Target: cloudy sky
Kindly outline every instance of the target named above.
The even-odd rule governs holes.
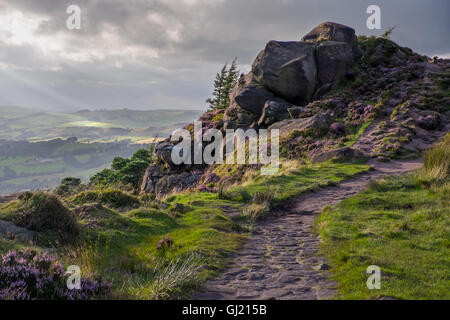
[[[396,26],[392,39],[423,54],[450,56],[450,43],[448,35],[450,31],[450,0],[444,0],[265,0],[31,0],[0,0],[0,105],[23,106],[64,111],[88,108],[184,108],[203,109],[212,89],[211,84],[217,71],[225,62],[237,57],[242,71],[248,71],[249,65],[268,40],[297,40],[322,21],[333,21],[352,26],[360,34],[380,34],[390,26]],[[366,26],[366,9],[371,3],[381,6],[382,30],[369,31]],[[81,9],[82,25],[80,30],[66,29],[67,9],[68,5],[78,5]]]

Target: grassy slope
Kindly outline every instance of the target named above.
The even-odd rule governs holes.
[[[450,299],[450,226],[450,186],[449,181],[450,136],[448,135],[444,144],[427,154],[425,167],[418,172],[398,177],[392,177],[372,184],[365,192],[344,201],[336,208],[327,208],[317,220],[317,228],[324,242],[322,246],[323,252],[329,257],[334,278],[338,283],[339,298],[350,299],[366,299],[390,296],[402,299]],[[371,265],[377,265],[382,269],[381,290],[368,290],[366,286],[367,277],[366,268]],[[434,162],[432,154],[437,154]]]
[[[234,222],[226,213],[230,211],[242,210],[245,201],[225,200],[219,198],[218,194],[208,193],[186,193],[169,197],[166,202],[171,206],[165,210],[142,208],[121,214],[132,220],[131,229],[123,230],[120,224],[114,227],[109,227],[102,231],[103,235],[113,236],[113,240],[109,243],[110,257],[106,260],[114,263],[108,267],[116,270],[119,263],[121,272],[114,275],[120,297],[141,298],[149,298],[156,294],[159,298],[163,297],[155,286],[155,276],[151,275],[151,266],[155,263],[155,259],[164,259],[159,261],[177,261],[178,258],[181,264],[194,253],[202,260],[197,261],[204,266],[195,273],[195,280],[188,278],[175,289],[167,294],[172,297],[176,296],[187,297],[190,288],[212,276],[225,266],[225,260],[229,254],[237,250],[248,235],[247,231]],[[267,178],[263,181],[260,179],[247,185],[251,195],[254,190],[283,186],[286,179],[291,179],[288,193],[279,193],[277,199],[281,200],[297,194],[314,190],[321,186],[337,182],[368,169],[368,166],[354,165],[337,165],[329,164],[294,170],[294,174],[288,173],[282,174],[278,177]],[[155,250],[156,243],[165,236],[170,236],[174,241],[174,246],[162,255]],[[124,272],[122,257],[131,257],[133,268],[138,267],[141,271],[136,273]],[[178,213],[173,209],[175,204],[182,204],[186,208],[184,213]]]
[[[85,243],[72,254],[67,256],[68,249],[64,247],[62,255],[67,264],[78,264],[84,273],[95,272],[100,273],[113,282],[115,292],[113,297],[138,299],[188,297],[190,290],[225,267],[226,258],[238,249],[248,236],[249,231],[230,218],[227,213],[231,211],[241,211],[256,193],[273,187],[283,191],[276,193],[275,200],[280,201],[300,193],[313,191],[322,186],[340,181],[351,176],[368,170],[368,166],[347,164],[329,164],[313,165],[315,166],[290,166],[283,168],[278,176],[259,178],[247,184],[250,199],[223,200],[215,193],[185,193],[171,196],[166,199],[167,207],[151,208],[154,203],[143,201],[139,209],[130,209],[125,202],[123,208],[114,206],[115,210],[106,208],[92,212],[79,221],[86,231]],[[160,251],[156,250],[156,243],[165,236],[169,236],[175,241],[172,249]],[[0,209],[0,217],[11,220],[11,214],[18,208],[13,203]],[[0,251],[4,252],[13,245],[6,243],[0,243]],[[184,209],[176,210],[177,204],[182,204]],[[169,279],[175,279],[172,284]]]

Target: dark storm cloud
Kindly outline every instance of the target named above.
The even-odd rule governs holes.
[[[205,107],[204,100],[208,96],[215,73],[222,63],[237,56],[244,71],[269,39],[297,40],[321,21],[335,21],[354,27],[359,34],[380,34],[390,26],[396,26],[392,39],[421,53],[430,55],[450,53],[450,44],[448,40],[450,0],[387,0],[379,1],[353,0],[316,0],[312,1],[278,0],[127,0],[18,0],[12,1],[0,0],[0,14],[11,15],[13,11],[21,12],[26,17],[44,17],[33,31],[33,36],[8,40],[9,31],[0,32],[0,104],[16,104],[57,108],[114,107]],[[382,12],[382,30],[371,31],[366,28],[366,7],[371,4],[380,5]],[[66,8],[73,4],[80,6],[82,11],[82,29],[78,31],[65,29]]]

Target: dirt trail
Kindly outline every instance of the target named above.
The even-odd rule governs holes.
[[[375,170],[346,181],[338,185],[325,188],[315,193],[307,194],[294,198],[281,210],[277,210],[274,214],[258,224],[250,238],[234,258],[229,268],[224,271],[219,277],[206,283],[202,291],[195,295],[194,299],[299,299],[326,299],[331,297],[336,293],[333,288],[337,285],[330,281],[326,270],[329,268],[325,257],[318,255],[320,240],[312,231],[315,219],[325,206],[331,206],[336,205],[345,199],[362,191],[367,185],[369,181],[396,174],[400,174],[417,169],[422,165],[422,160],[408,160],[385,162],[380,162],[373,160],[369,163]]]

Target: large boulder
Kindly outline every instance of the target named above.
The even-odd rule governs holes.
[[[353,48],[357,46],[357,38],[354,29],[344,25],[332,22],[324,22],[319,25],[302,38],[302,41],[309,42],[335,41],[339,42],[343,42],[349,44]]]
[[[224,116],[225,128],[249,127],[255,125],[266,126],[276,121],[284,119],[288,113],[285,107],[286,103],[302,106],[308,104],[313,98],[318,98],[332,89],[346,76],[354,61],[361,54],[354,29],[335,23],[327,22],[318,26],[305,36],[302,41],[292,41],[288,42],[276,41],[270,41],[254,61],[251,72],[246,75],[242,75],[230,96],[230,105]]]
[[[252,67],[252,73],[255,80],[271,91],[277,96],[284,99],[293,104],[306,104],[312,97],[316,86],[317,72],[315,57],[314,46],[310,43],[294,41],[290,42],[270,41],[256,59]]]
[[[295,108],[295,106],[287,102],[267,101],[265,104],[261,117],[258,121],[258,125],[263,126],[268,126],[275,122],[290,118],[289,110]]]
[[[196,174],[185,172],[180,174],[168,175],[164,176],[158,180],[155,186],[154,191],[157,197],[161,198],[161,197],[175,191],[181,191],[195,184],[199,179],[201,175],[200,174]]]
[[[173,148],[174,148],[174,144],[171,143],[167,141],[165,141],[160,143],[156,144],[155,149],[155,153],[158,158],[168,166],[170,167],[174,166],[173,162],[171,157]]]
[[[353,51],[349,44],[344,42],[328,41],[323,41],[317,47],[316,52],[318,68],[318,78],[319,86],[321,87],[328,84],[334,85],[339,83],[345,76],[347,72],[351,67],[353,63]]]
[[[279,122],[275,123],[269,127],[270,130],[274,129],[278,129],[280,133],[280,138],[285,138],[289,136],[293,131],[304,131],[310,129],[322,127],[328,124],[331,120],[331,116],[327,113],[320,113],[311,117],[299,119],[284,120]]]
[[[141,193],[154,193],[156,184],[160,178],[164,176],[164,173],[158,165],[153,165],[146,169],[146,170],[141,186]]]
[[[273,100],[277,101],[281,99],[275,97],[273,93],[263,86],[256,80],[251,72],[246,75],[241,77],[237,85],[232,91],[230,95],[231,106],[235,104],[247,111],[256,115],[261,115],[265,104],[269,100]]]
[[[230,129],[247,128],[251,126],[258,120],[259,116],[248,111],[242,108],[236,103],[231,103],[230,107],[226,110],[223,118],[224,126],[224,130]]]
[[[310,158],[311,163],[318,163],[327,161],[331,159],[335,159],[337,161],[354,161],[359,159],[363,157],[363,155],[360,151],[353,149],[349,147],[342,147],[337,149],[321,152],[314,155]]]

